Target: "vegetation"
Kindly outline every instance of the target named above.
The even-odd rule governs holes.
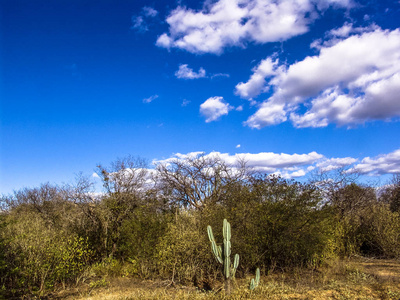
[[[94,193],[92,184],[88,178],[79,175],[74,185],[56,186],[47,183],[35,188],[26,188],[0,198],[0,299],[28,295],[42,296],[60,289],[86,284],[92,288],[107,286],[112,278],[130,278],[134,280],[158,280],[168,286],[191,285],[199,291],[215,293],[221,289],[221,282],[234,276],[238,279],[225,291],[233,295],[263,295],[276,284],[265,279],[260,284],[260,277],[286,271],[280,274],[295,274],[299,272],[315,272],[333,261],[357,255],[377,258],[400,259],[400,179],[397,174],[389,185],[379,189],[358,184],[352,174],[341,172],[334,174],[321,174],[310,183],[301,183],[252,171],[243,161],[228,166],[221,158],[199,155],[170,161],[150,170],[143,159],[132,157],[117,160],[109,167],[98,166],[98,174],[104,186],[104,193]],[[212,233],[211,228],[220,228],[222,219],[230,219],[224,222],[223,230]],[[240,253],[240,261],[235,257],[232,265],[229,254]],[[256,273],[256,277],[249,290],[249,276]],[[221,260],[225,271],[221,272]],[[216,241],[223,241],[223,247]]]

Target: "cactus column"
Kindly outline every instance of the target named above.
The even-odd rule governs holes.
[[[231,235],[231,227],[229,222],[224,218],[223,225],[223,248],[217,245],[213,234],[211,226],[207,226],[208,235],[211,245],[212,251],[217,261],[223,265],[223,270],[225,285],[225,292],[229,295],[231,291],[230,283],[232,278],[234,278],[236,270],[238,266],[239,262],[239,255],[235,254],[233,266],[231,269],[231,262],[230,258],[231,250],[231,241],[230,243]]]

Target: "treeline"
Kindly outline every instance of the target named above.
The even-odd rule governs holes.
[[[172,159],[150,171],[143,159],[131,157],[118,160],[108,167],[98,166],[97,173],[104,187],[104,192],[100,194],[93,193],[93,183],[87,178],[80,176],[74,185],[59,186],[44,184],[36,188],[26,188],[1,198],[0,225],[0,289],[5,296],[38,293],[104,276],[135,276],[140,278],[168,280],[172,283],[194,284],[200,288],[208,288],[221,277],[220,266],[213,257],[207,235],[207,224],[215,229],[215,240],[222,241],[222,219],[228,219],[232,227],[232,253],[240,253],[240,263],[235,277],[241,277],[259,267],[264,274],[273,270],[283,270],[295,267],[316,267],[333,257],[345,257],[357,254],[377,257],[400,258],[400,176],[393,176],[393,182],[379,189],[358,184],[346,172],[336,172],[339,177],[322,174],[308,183],[301,183],[252,171],[243,160],[233,166],[228,165],[219,157],[200,155],[181,159]]]

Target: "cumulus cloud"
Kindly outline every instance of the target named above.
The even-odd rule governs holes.
[[[218,157],[222,159],[227,165],[234,167],[240,161],[245,161],[247,166],[252,168],[253,170],[264,173],[280,175],[285,178],[293,178],[305,176],[309,172],[309,168],[307,168],[310,164],[314,164],[324,158],[324,156],[315,152],[311,152],[307,154],[291,154],[267,152],[255,153],[239,153],[232,155],[228,153],[223,153],[214,151],[207,154],[198,151],[196,152],[191,152],[186,154],[176,153],[173,157],[163,160],[154,161],[154,163],[168,163],[172,160],[179,159],[193,158],[201,154],[211,158]],[[239,145],[235,148],[240,148]]]
[[[143,103],[150,103],[159,97],[158,95],[153,95],[151,96],[143,99]]]
[[[357,161],[357,159],[350,157],[347,157],[343,158],[335,158],[325,159],[319,162],[314,166],[323,172],[327,172],[338,169],[343,168],[344,168],[353,164]]]
[[[212,97],[208,99],[205,102],[200,105],[200,112],[206,119],[206,123],[207,123],[218,120],[221,116],[226,115],[230,112],[229,111],[233,109],[234,108],[224,101],[223,97]]]
[[[390,153],[377,156],[373,158],[367,157],[361,160],[352,157],[334,158],[328,158],[321,154],[314,151],[309,153],[297,154],[277,153],[271,152],[249,153],[241,153],[231,154],[214,151],[207,154],[201,151],[186,153],[188,154],[176,153],[172,157],[162,160],[155,160],[154,163],[169,163],[171,160],[178,159],[194,158],[201,154],[211,158],[218,157],[222,159],[226,164],[234,167],[238,161],[245,161],[248,167],[250,167],[254,170],[260,172],[279,175],[287,179],[307,176],[312,171],[329,172],[341,168],[347,169],[347,173],[356,172],[366,175],[376,175],[400,173],[400,148]]]
[[[236,89],[235,93],[241,97],[247,99],[251,99],[257,96],[262,92],[267,91],[269,87],[266,84],[266,78],[271,76],[276,75],[277,70],[278,60],[273,61],[271,57],[269,57],[261,61],[259,65],[252,69],[253,73],[248,81],[245,83],[242,82],[236,85]]]
[[[202,78],[206,77],[206,71],[201,67],[198,72],[194,72],[193,69],[189,68],[188,65],[189,64],[182,64],[178,67],[180,68],[175,72],[175,76],[180,79],[195,79]]]
[[[400,29],[391,31],[378,28],[372,31],[368,27],[365,32],[355,33],[328,46],[324,45],[320,47],[318,55],[306,58],[289,66],[281,65],[274,65],[271,72],[260,78],[256,82],[267,82],[263,85],[259,84],[254,88],[248,88],[252,93],[247,95],[254,96],[269,88],[273,90],[272,95],[262,103],[257,112],[249,118],[245,124],[253,128],[259,128],[284,122],[289,118],[295,127],[324,127],[332,123],[342,126],[352,126],[374,120],[387,120],[400,116],[400,103],[398,96],[400,92]],[[260,73],[257,67],[248,83],[252,81],[253,76]],[[300,115],[299,108],[307,109]],[[245,83],[237,85],[244,88]]]
[[[312,164],[323,158],[323,155],[313,152],[306,154],[291,154],[267,152],[255,153],[239,153],[232,155],[228,153],[222,153],[214,151],[204,156],[209,157],[219,157],[229,165],[234,165],[239,161],[245,161],[248,166],[253,168],[254,170],[272,173],[279,170],[292,171],[299,171],[297,168],[301,166]],[[176,153],[173,158],[157,161],[157,163],[163,163],[175,158],[182,159],[195,157],[203,152],[196,151],[185,154]]]
[[[218,1],[206,1],[202,9],[197,11],[180,6],[171,12],[166,21],[169,25],[169,32],[161,35],[156,42],[158,46],[167,48],[176,47],[194,53],[208,53],[221,54],[225,47],[234,46],[244,47],[247,42],[266,43],[286,40],[290,38],[307,32],[309,24],[319,17],[320,13],[330,7],[351,8],[352,0],[294,0],[290,1],[282,0],[220,0]]]
[[[390,153],[381,155],[373,158],[368,157],[364,158],[360,163],[354,166],[350,171],[357,172],[363,174],[375,175],[392,174],[400,174],[400,148]]]

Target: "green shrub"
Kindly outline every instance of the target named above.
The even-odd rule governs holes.
[[[206,227],[202,225],[198,218],[199,214],[186,212],[181,212],[174,221],[168,224],[168,228],[166,233],[160,240],[157,246],[156,265],[158,273],[161,277],[170,279],[173,281],[185,283],[192,282],[197,282],[205,279],[206,275],[215,272],[216,268],[215,260],[209,250],[209,243],[206,231]]]
[[[234,190],[227,212],[232,224],[232,230],[241,233],[232,237],[232,244],[236,245],[235,251],[241,254],[241,266],[253,272],[257,266],[262,266],[266,270],[276,267],[280,268],[315,265],[323,261],[326,256],[332,254],[332,247],[334,224],[332,210],[328,207],[324,207],[319,193],[314,187],[304,184],[284,180],[278,177],[260,178],[249,186],[244,188],[238,193]]]
[[[62,231],[58,231],[48,226],[44,220],[36,213],[28,211],[13,213],[8,216],[8,224],[2,233],[2,237],[8,239],[8,243],[5,255],[8,263],[9,272],[8,277],[8,284],[11,289],[37,292],[53,288],[56,284],[60,283],[64,284],[70,282],[74,282],[78,276],[90,262],[92,253],[87,242],[84,238],[68,233]]]

